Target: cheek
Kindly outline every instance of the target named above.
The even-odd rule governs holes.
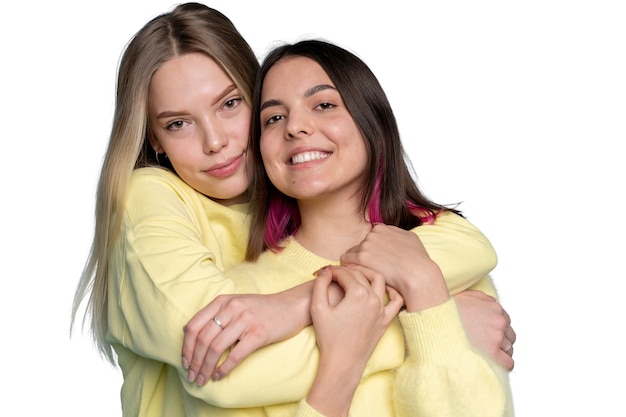
[[[244,149],[248,149],[249,132],[250,134],[251,111],[247,109],[242,109],[242,111],[237,114],[237,116],[227,121],[230,140],[235,142],[239,145]]]
[[[325,135],[335,141],[341,141],[343,145],[352,146],[358,140],[362,140],[359,130],[351,119],[347,117],[335,117],[324,124],[323,129]]]
[[[279,154],[276,146],[276,142],[271,140],[266,137],[261,139],[260,143],[260,147],[261,155],[264,167],[268,176],[272,182],[274,182],[277,168],[276,168],[279,164]]]
[[[268,163],[271,161],[272,155],[275,151],[275,142],[272,140],[270,135],[263,134],[260,139],[259,147],[261,154],[264,163]]]
[[[364,139],[359,130],[353,123],[347,123],[340,128],[343,135],[338,132],[345,142],[347,146],[354,150],[354,152],[360,154],[365,152],[365,143]]]
[[[233,121],[231,130],[232,134],[231,136],[242,148],[247,149],[248,145],[249,136],[250,128],[250,122],[249,118],[240,118],[239,120]]]
[[[190,165],[193,165],[194,157],[197,154],[187,147],[178,146],[170,148],[170,152],[167,153],[169,161],[176,172],[181,175],[188,169]]]

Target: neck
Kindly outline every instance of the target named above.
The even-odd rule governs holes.
[[[371,230],[371,224],[359,213],[359,208],[352,205],[343,204],[342,207],[315,204],[299,202],[299,206],[301,218],[301,225],[295,237],[303,247],[321,257],[331,260],[338,261],[341,255],[351,248],[359,244]]]

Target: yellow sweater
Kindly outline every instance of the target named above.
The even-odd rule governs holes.
[[[263,348],[251,355],[226,378],[218,382],[210,382],[200,388],[186,381],[186,371],[181,367],[182,328],[193,315],[219,294],[236,292],[234,282],[222,273],[243,260],[248,233],[247,205],[225,207],[196,192],[173,174],[159,168],[143,168],[135,171],[131,180],[120,237],[112,253],[109,281],[109,325],[108,340],[115,348],[124,377],[121,395],[124,416],[266,416],[266,405],[297,402],[305,396],[316,372],[316,348],[313,330],[308,328],[292,339]],[[466,220],[451,214],[444,214],[435,224],[417,228],[416,232],[454,290],[460,291],[487,274],[496,264],[495,254],[487,239]],[[395,354],[374,355],[368,365],[365,376],[395,367],[402,361],[403,350],[394,346]],[[314,413],[303,401],[297,414],[303,416]]]
[[[350,416],[399,416],[513,416],[508,373],[473,350],[466,336],[455,303],[452,299],[442,305],[417,313],[402,312],[384,335],[370,358],[363,377],[354,397]],[[288,240],[284,250],[279,253],[265,252],[255,264],[242,263],[226,272],[235,281],[237,292],[262,293],[274,293],[312,279],[312,272],[332,262],[312,254],[292,238]],[[265,407],[265,413],[270,417],[319,415],[303,401],[293,401]],[[301,399],[305,397],[315,375],[301,373],[291,382],[298,387],[305,381],[307,386],[299,394]],[[472,287],[495,295],[490,278],[484,277]],[[318,365],[319,353],[315,347],[312,351],[301,350],[295,351],[305,359]],[[202,415],[203,405],[195,402],[194,415]],[[270,364],[265,368],[268,373],[283,364]],[[310,332],[305,337],[315,337]],[[405,343],[407,349],[405,361]]]

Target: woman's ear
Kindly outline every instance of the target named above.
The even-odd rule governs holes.
[[[151,146],[153,150],[157,153],[162,153],[163,149],[155,135],[150,132],[148,132],[148,138]]]

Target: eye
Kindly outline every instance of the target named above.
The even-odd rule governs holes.
[[[166,125],[166,128],[169,130],[173,130],[173,131],[181,129],[185,126],[185,122],[181,120],[176,120],[172,122],[171,122]]]
[[[322,110],[328,110],[333,108],[336,107],[334,104],[326,102],[324,102],[319,104],[314,108],[316,108]]]
[[[274,115],[276,116],[272,116],[266,119],[265,120],[265,126],[274,124],[275,123],[285,118],[281,115]]]
[[[225,101],[224,106],[226,109],[230,109],[235,108],[241,103],[242,99],[243,98],[237,97],[235,98],[229,99]]]

